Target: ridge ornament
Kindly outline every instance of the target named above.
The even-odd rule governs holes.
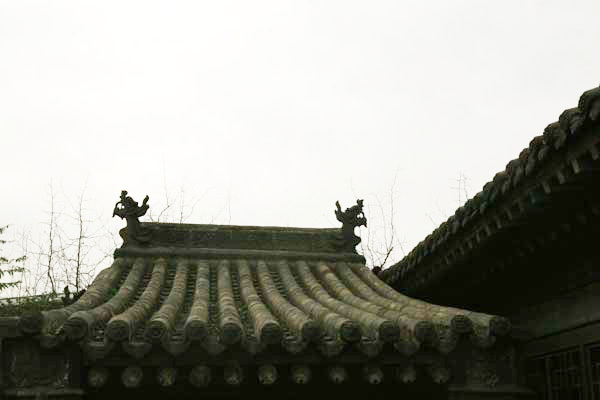
[[[342,212],[342,210],[338,200],[336,203],[336,208],[335,213],[337,220],[343,224],[341,230],[342,236],[339,245],[339,249],[345,252],[353,253],[357,253],[355,247],[361,242],[361,238],[354,234],[354,227],[367,226],[367,220],[363,211],[363,200],[358,199],[357,204],[349,208]]]
[[[119,233],[123,240],[123,246],[130,245],[140,245],[148,243],[150,240],[150,235],[148,231],[142,227],[139,218],[145,214],[149,208],[148,201],[150,197],[146,195],[141,206],[129,196],[127,196],[128,192],[124,189],[121,193],[120,201],[116,203],[113,212],[113,217],[118,216],[122,219],[126,220],[127,224],[126,228],[121,229]]]

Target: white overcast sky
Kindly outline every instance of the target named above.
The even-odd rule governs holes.
[[[87,179],[87,206],[117,230],[125,224],[109,218],[123,188],[139,201],[147,194],[155,211],[164,202],[165,184],[172,198],[184,187],[188,199],[201,199],[188,222],[315,227],[339,227],[333,212],[336,199],[348,208],[359,196],[369,207],[368,219],[377,225],[379,202],[388,211],[389,191],[396,173],[395,222],[406,251],[410,249],[455,211],[458,204],[457,179],[465,175],[471,197],[566,109],[576,106],[580,94],[600,84],[600,1],[493,1],[160,1],[16,1],[0,1],[0,135],[1,163],[0,224],[12,224],[15,231],[40,227],[48,207],[48,185],[52,181],[62,199],[77,196]]]

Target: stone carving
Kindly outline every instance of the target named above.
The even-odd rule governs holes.
[[[334,366],[329,369],[329,378],[332,383],[336,384],[340,384],[346,381],[348,377],[348,376],[347,372],[345,368],[341,366]]]
[[[451,377],[451,373],[450,369],[441,363],[436,362],[427,366],[427,370],[433,381],[437,384],[444,384],[449,381]]]
[[[511,350],[502,348],[504,346],[496,346],[495,348],[489,349],[473,349],[472,354],[472,361],[466,371],[466,375],[467,383],[473,385],[480,385],[492,388],[498,385],[501,381],[499,367],[503,365],[512,366],[514,361],[512,357]]]
[[[231,363],[230,365],[225,366],[224,371],[224,379],[227,384],[233,386],[239,386],[243,382],[244,378],[244,372],[241,366],[235,363]]]
[[[312,374],[311,369],[306,365],[293,365],[290,370],[291,374],[292,380],[295,384],[303,385],[301,384],[307,384],[311,380]]]
[[[139,221],[139,217],[143,216],[149,208],[148,202],[149,196],[145,197],[141,206],[135,201],[131,197],[127,196],[127,191],[123,190],[121,193],[121,197],[120,201],[116,203],[113,213],[113,217],[118,216],[122,219],[126,219],[127,227],[120,230],[119,233],[123,240],[123,246],[148,243],[150,239],[150,235],[148,230],[143,228],[142,227]]]
[[[345,252],[356,253],[355,246],[361,242],[361,238],[354,234],[354,227],[367,226],[367,221],[363,211],[363,200],[358,199],[356,205],[355,205],[342,211],[339,201],[336,201],[336,208],[335,213],[337,220],[343,224],[341,229],[342,231],[342,237],[339,244],[339,249]]]
[[[473,366],[467,370],[467,381],[471,384],[482,385],[491,388],[495,387],[500,381],[499,376],[483,363],[481,362],[474,362]]]
[[[384,374],[380,367],[376,365],[369,365],[364,365],[363,372],[364,378],[369,384],[373,385],[377,385],[382,383],[384,379]]]
[[[123,384],[126,388],[134,388],[139,387],[142,381],[143,377],[143,371],[140,367],[136,366],[131,366],[124,369],[121,375],[121,380]]]
[[[100,388],[104,386],[107,382],[109,378],[109,370],[105,367],[92,367],[89,371],[87,380],[89,385],[94,388]]]
[[[266,365],[262,365],[258,370],[258,381],[263,385],[271,385],[275,383],[277,379],[278,375],[276,367],[270,364]]]
[[[157,376],[157,380],[160,386],[166,387],[174,385],[176,381],[177,373],[177,369],[170,367],[164,367],[158,369]]]
[[[205,387],[209,385],[212,376],[211,371],[209,367],[202,365],[200,365],[195,367],[190,371],[188,379],[191,384],[196,387]]]
[[[7,349],[8,371],[8,379],[11,385],[17,388],[28,388],[38,386],[44,386],[54,388],[64,388],[69,385],[70,363],[67,355],[58,351],[54,351],[40,348],[36,343],[28,341],[16,342]]]
[[[398,381],[404,384],[415,383],[417,375],[417,370],[413,364],[410,364],[403,367],[399,367],[396,372],[396,376]]]

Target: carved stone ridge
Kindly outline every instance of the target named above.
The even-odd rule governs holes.
[[[71,363],[69,357],[64,351],[44,349],[40,347],[37,342],[30,340],[18,340],[5,347],[5,357],[7,369],[6,374],[8,387],[19,388],[30,388],[40,386],[54,389],[65,388],[69,386],[69,378],[71,370]]]
[[[492,389],[500,385],[511,383],[511,378],[506,374],[515,366],[513,349],[507,346],[497,345],[489,349],[475,348],[472,350],[470,362],[466,369],[466,384],[473,386],[478,386]]]

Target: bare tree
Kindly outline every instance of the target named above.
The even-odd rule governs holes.
[[[46,246],[47,252],[44,254],[46,258],[46,262],[45,266],[47,278],[51,288],[51,293],[56,293],[56,288],[54,276],[54,268],[56,261],[56,250],[55,248],[57,223],[57,212],[55,208],[55,193],[52,181],[51,180],[49,187],[50,211],[48,212],[49,220],[47,224],[48,228],[48,240]]]
[[[24,265],[23,280],[23,284],[20,289],[27,295],[34,295],[42,293],[49,293],[53,295],[57,294],[56,268],[59,262],[62,245],[62,238],[59,232],[59,217],[61,213],[58,206],[56,196],[57,196],[52,180],[48,186],[48,198],[49,208],[45,213],[48,219],[42,224],[45,228],[41,230],[39,228],[25,232],[21,232],[22,239],[21,244],[21,250],[26,257],[26,261]],[[19,297],[23,293],[18,293]]]
[[[194,214],[197,206],[213,188],[205,189],[199,196],[195,193],[190,194],[189,186],[184,181],[180,183],[179,188],[176,194],[172,196],[172,191],[167,182],[167,169],[163,159],[163,181],[162,194],[155,200],[148,216],[150,222],[171,222],[184,223],[190,219]],[[227,205],[230,214],[230,207],[229,196],[228,201],[217,214],[217,217]],[[216,217],[214,215],[210,223],[212,223]],[[162,202],[156,200],[162,198]],[[159,210],[154,213],[153,210]]]
[[[150,212],[148,216],[151,222],[170,222],[185,223],[194,214],[196,207],[206,193],[200,196],[189,196],[183,184],[176,195],[172,197],[169,193],[169,189],[165,186],[163,189],[164,193],[164,202],[158,204],[158,207],[153,207],[159,210],[157,213]]]
[[[468,177],[461,172],[458,177],[456,181],[458,186],[451,188],[456,191],[457,195],[457,201],[458,207],[462,206],[469,198],[468,189]]]
[[[0,256],[0,280],[1,280],[7,276],[13,277],[15,275],[23,272],[24,268],[19,264],[22,264],[25,259],[25,255],[14,259],[10,259],[4,256]],[[8,288],[12,288],[17,286],[22,282],[18,281],[4,282],[0,281],[0,292],[1,291]],[[8,225],[4,226],[0,226],[0,236],[8,227]],[[8,242],[4,239],[0,239],[0,244],[5,244]]]
[[[395,224],[396,212],[396,188],[398,173],[400,171],[396,171],[385,199],[385,205],[379,196],[373,196],[375,203],[366,203],[367,213],[370,217],[370,221],[367,228],[359,227],[362,240],[360,244],[361,252],[365,257],[369,268],[374,268],[383,269],[398,261],[400,257],[405,255],[404,248]]]
[[[370,218],[369,228],[360,227],[362,241],[360,245],[361,250],[367,261],[367,265],[371,268],[384,269],[399,261],[406,253],[403,247],[395,225],[396,213],[396,197],[395,192],[397,181],[398,172],[397,170],[389,190],[383,202],[379,196],[373,196],[373,201],[366,203],[367,214]],[[461,206],[469,199],[468,178],[463,173],[459,173],[455,186],[450,188],[456,192],[458,202],[457,207]],[[441,222],[447,218],[448,213],[443,211],[436,203],[438,213],[443,217],[442,221],[436,221],[429,214],[425,214],[434,227],[438,227]],[[453,209],[449,214],[453,214]]]
[[[86,197],[87,179],[80,192],[74,196],[67,194],[64,190],[57,192],[51,181],[48,187],[48,211],[46,211],[46,221],[42,224],[44,228],[36,227],[28,231],[21,232],[21,252],[27,256],[17,296],[26,295],[50,294],[55,296],[59,289],[65,286],[73,289],[78,292],[85,288],[96,274],[99,268],[108,263],[116,246],[115,234],[107,229],[109,219],[94,214],[86,205],[88,201]]]
[[[65,195],[70,209],[64,215],[70,222],[68,231],[66,229],[63,241],[61,262],[66,285],[74,287],[77,293],[90,283],[98,266],[105,262],[110,256],[111,252],[97,252],[99,242],[108,239],[106,225],[98,216],[92,217],[92,211],[86,207],[87,200],[86,196],[87,186],[87,178],[75,201],[70,200],[71,196]]]

